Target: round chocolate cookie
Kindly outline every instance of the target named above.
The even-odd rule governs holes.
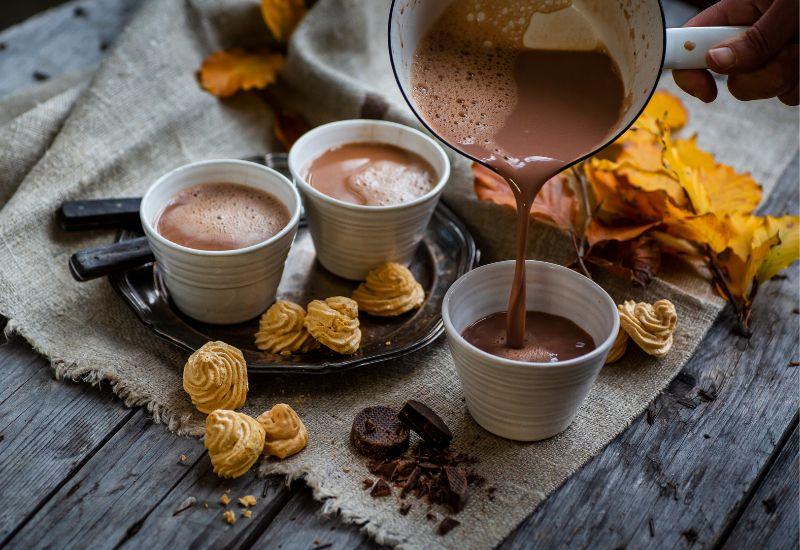
[[[400,422],[397,412],[391,408],[383,406],[375,406],[366,408],[359,412],[354,419],[351,431],[351,442],[360,453],[371,458],[384,458],[401,454],[409,446],[409,429]]]

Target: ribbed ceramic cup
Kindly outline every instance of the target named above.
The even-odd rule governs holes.
[[[231,324],[246,321],[259,315],[273,302],[289,250],[296,234],[299,221],[301,200],[298,191],[288,179],[276,171],[255,163],[237,160],[208,160],[185,165],[165,174],[154,183],[143,197],[140,210],[141,222],[171,298],[177,307],[189,316],[203,322],[215,324]],[[218,251],[197,250],[174,243],[159,234],[154,227],[158,216],[172,196],[180,190],[202,183],[236,183],[269,192],[285,205],[290,215],[289,223],[274,236],[263,242],[241,249]]]
[[[409,264],[424,233],[450,173],[449,161],[443,150],[432,138],[412,128],[391,122],[370,120],[345,120],[320,126],[304,134],[291,148],[288,161],[292,176],[302,195],[310,231],[320,263],[330,272],[347,279],[363,280],[370,269],[389,261]],[[397,146],[417,154],[427,161],[435,171],[437,180],[430,192],[414,200],[397,205],[383,206],[356,205],[336,199],[322,193],[308,184],[306,177],[310,164],[329,149],[349,143],[378,142]]]
[[[469,411],[478,424],[496,435],[519,441],[541,440],[558,434],[570,425],[604,363],[619,327],[619,318],[615,303],[601,287],[584,276],[559,265],[531,260],[527,260],[527,308],[565,317],[573,321],[593,338],[596,349],[579,358],[553,363],[529,363],[501,358],[482,351],[467,342],[460,334],[472,323],[491,314],[506,310],[515,264],[513,260],[482,266],[461,277],[447,292],[443,302],[442,311],[447,337],[458,375],[462,383]]]

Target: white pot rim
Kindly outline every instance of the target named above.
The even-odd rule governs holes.
[[[436,140],[416,129],[406,125],[389,121],[366,119],[350,119],[331,122],[314,128],[304,134],[294,143],[289,152],[288,161],[289,169],[292,176],[302,190],[316,199],[346,209],[369,212],[399,211],[425,202],[437,196],[441,191],[449,179],[451,170],[449,159],[443,149]],[[321,192],[306,182],[305,178],[302,174],[303,167],[297,166],[296,155],[314,135],[323,131],[329,131],[333,128],[345,128],[353,126],[380,126],[396,128],[400,130],[414,135],[426,141],[440,158],[444,167],[435,186],[425,194],[410,201],[394,205],[361,205],[351,203],[334,198]]]
[[[581,284],[593,287],[597,291],[613,312],[614,320],[610,335],[599,345],[589,353],[565,361],[549,362],[527,362],[500,357],[481,350],[466,340],[454,327],[449,313],[450,301],[453,293],[466,284],[481,272],[492,269],[501,269],[500,265],[514,267],[515,260],[505,260],[484,265],[470,271],[457,280],[448,290],[443,300],[442,307],[442,317],[447,334],[473,353],[485,359],[489,365],[496,367],[519,367],[531,369],[550,369],[570,367],[579,364],[590,364],[597,358],[607,353],[616,338],[619,327],[619,318],[616,304],[606,291],[595,282],[571,269],[553,263],[535,260],[526,260],[527,273],[532,269],[547,269],[560,272]]]
[[[159,177],[150,187],[142,198],[141,205],[144,206],[152,194],[163,182],[177,174],[211,165],[239,165],[265,172],[270,178],[274,178],[290,189],[295,199],[295,207],[287,224],[277,233],[264,241],[239,249],[213,251],[190,248],[173,242],[159,234],[153,226],[151,221],[144,216],[144,208],[140,206],[140,220],[147,236],[154,239],[165,247],[200,256],[218,257],[235,256],[249,253],[271,245],[296,229],[299,223],[301,198],[296,186],[285,176],[273,169],[254,162],[236,159],[210,159],[201,161],[192,162],[173,169]]]

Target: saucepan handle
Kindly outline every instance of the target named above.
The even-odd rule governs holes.
[[[154,256],[148,244],[146,237],[140,237],[73,253],[69,261],[69,268],[74,279],[81,282],[90,280],[120,271],[124,271],[154,261]]]
[[[666,30],[665,69],[700,69],[709,68],[706,59],[706,54],[711,47],[719,43],[736,37],[746,32],[748,27],[732,27],[692,27],[670,28]]]

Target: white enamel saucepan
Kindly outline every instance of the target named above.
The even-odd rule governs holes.
[[[548,13],[535,13],[529,23],[523,44],[530,49],[573,50],[593,49],[600,39],[619,67],[630,100],[616,127],[610,132],[608,142],[613,141],[631,125],[643,110],[654,92],[663,69],[707,68],[705,54],[713,45],[746,32],[746,27],[722,27],[666,28],[660,0],[572,0],[570,7]],[[431,130],[412,100],[410,77],[414,53],[419,42],[448,5],[457,0],[392,0],[389,23],[389,44],[391,60],[397,81],[406,100],[418,118]],[[597,151],[587,151],[584,159]],[[457,149],[456,144],[448,144]]]

